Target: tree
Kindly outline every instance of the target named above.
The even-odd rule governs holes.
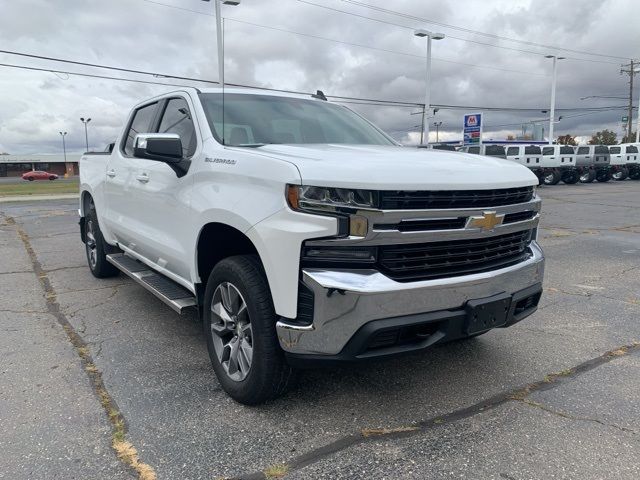
[[[574,136],[569,134],[565,135],[563,135],[558,137],[557,142],[558,144],[565,145],[570,145],[574,146],[578,144],[577,143]]]
[[[515,139],[514,135],[509,134],[507,137],[508,142],[509,141],[511,141],[515,140]]]
[[[617,144],[617,135],[612,131],[605,129],[606,130],[596,132],[596,134],[592,136],[588,143],[592,145],[613,145]]]
[[[630,139],[626,134],[624,137],[623,136],[621,143],[635,143],[636,133],[637,132],[632,132]]]

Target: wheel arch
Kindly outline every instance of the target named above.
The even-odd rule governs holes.
[[[198,282],[196,285],[196,290],[200,300],[206,286],[206,283],[213,268],[223,259],[238,255],[256,255],[260,263],[264,274],[264,267],[258,249],[248,236],[240,230],[227,224],[218,222],[211,222],[206,224],[201,228],[196,245],[195,265],[198,278]],[[264,278],[268,280],[266,273]]]

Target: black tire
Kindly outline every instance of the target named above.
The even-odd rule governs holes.
[[[598,182],[605,183],[612,179],[611,173],[609,170],[598,170],[596,174],[596,179]]]
[[[57,178],[53,176],[50,176],[49,179],[51,181],[55,180]]]
[[[613,179],[617,181],[622,181],[626,179],[629,175],[629,170],[625,167],[621,167],[619,171],[614,173],[612,176]]]
[[[635,165],[632,169],[631,167],[629,173],[629,178],[633,180],[640,180],[640,167],[635,167]]]
[[[31,177],[26,178],[29,180],[27,181],[34,181],[34,179],[35,178]]]
[[[573,171],[564,172],[562,179],[563,183],[568,184],[575,184],[579,182],[580,178],[579,172],[575,170],[571,170]]]
[[[237,402],[247,405],[257,405],[282,395],[293,381],[294,371],[287,363],[278,340],[275,326],[277,319],[270,292],[263,269],[258,257],[254,255],[242,255],[227,258],[218,263],[210,274],[205,291],[203,310],[203,326],[209,354],[215,373],[224,391]],[[214,300],[222,289],[227,288],[227,293],[231,285],[240,296],[235,299],[247,306],[244,310],[240,308],[238,314],[217,302],[216,309],[225,308],[230,325],[212,312]],[[247,356],[236,354],[238,368],[231,368],[232,344],[235,338],[236,351],[242,351],[250,342],[251,356],[248,369],[246,368]],[[248,323],[251,327],[244,335],[238,332],[245,330]],[[240,365],[241,355],[244,359],[244,373]],[[238,376],[235,380],[232,375]]]
[[[90,270],[94,277],[99,278],[106,278],[115,276],[119,274],[119,270],[107,261],[106,255],[118,250],[105,242],[100,230],[95,207],[92,200],[84,222],[85,236],[85,250]]]
[[[591,183],[595,180],[596,176],[596,172],[592,169],[588,169],[588,170],[583,171],[579,178],[581,183]]]
[[[554,185],[558,184],[561,179],[561,174],[559,170],[557,169],[553,169],[549,171],[548,171],[543,174],[543,181],[545,185]]]

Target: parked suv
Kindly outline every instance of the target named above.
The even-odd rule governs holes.
[[[582,172],[580,178],[581,183],[590,183],[594,180],[601,182],[608,182],[611,178],[610,158],[609,149],[606,145],[579,145],[576,150],[576,162],[578,166],[589,167],[589,169]]]
[[[506,159],[505,147],[501,145],[484,144],[482,145],[470,145],[461,147],[459,151],[472,154],[476,154]]]
[[[609,147],[612,178],[619,181],[630,177],[634,179],[640,178],[639,172],[640,168],[640,162],[638,158],[638,149],[635,145],[629,144],[622,144],[620,145],[613,145]]]
[[[565,145],[550,145],[542,148],[544,175],[544,183],[548,185],[556,185],[561,179],[564,183],[571,184],[576,184],[579,180],[579,173],[576,167],[576,157],[574,147]]]

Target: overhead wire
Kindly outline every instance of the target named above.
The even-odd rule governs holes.
[[[356,0],[341,0],[342,2],[384,13],[422,22],[436,25],[455,30],[496,39],[506,41],[544,48],[550,50],[561,51],[565,51],[579,54],[624,60],[630,59],[627,57],[573,49],[544,44],[520,39],[512,38],[504,36],[471,29],[417,16],[381,7]]]

